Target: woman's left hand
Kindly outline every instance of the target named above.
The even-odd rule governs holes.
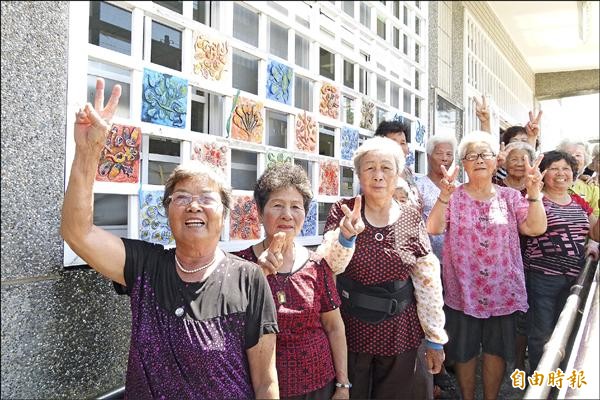
[[[336,389],[332,397],[332,399],[349,399],[350,397],[348,388],[336,388]]]
[[[444,360],[445,360],[445,354],[443,349],[438,349],[440,350],[428,348],[425,353],[425,356],[427,364],[428,371],[432,374],[436,374],[441,372]]]
[[[344,217],[340,221],[339,225],[342,235],[348,240],[354,236],[358,235],[365,229],[365,225],[362,219],[361,210],[362,196],[358,195],[355,199],[354,205],[351,211],[348,206],[344,204],[342,204],[341,208],[344,213]]]
[[[537,198],[540,192],[543,185],[543,178],[546,172],[540,173],[539,169],[539,165],[545,155],[540,154],[531,166],[530,161],[527,155],[525,155],[526,168],[525,177],[525,183],[527,191],[528,197],[533,198]]]

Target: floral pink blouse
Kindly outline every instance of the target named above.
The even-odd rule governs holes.
[[[518,225],[525,220],[528,210],[528,202],[519,192],[511,188],[496,186],[496,194],[492,199],[485,201],[474,200],[467,193],[461,184],[450,199],[446,214],[447,227],[443,252],[443,279],[445,304],[453,309],[458,310],[477,318],[507,315],[519,310],[524,312],[528,309],[523,266],[519,243]]]

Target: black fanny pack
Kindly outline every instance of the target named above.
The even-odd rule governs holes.
[[[342,307],[344,311],[365,322],[369,323],[376,324],[400,314],[411,304],[414,302],[414,288],[411,280],[387,282],[379,285],[371,286],[365,286],[349,278],[339,274],[336,278],[336,284],[338,292],[342,301]]]

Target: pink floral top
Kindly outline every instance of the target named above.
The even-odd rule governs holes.
[[[462,185],[456,189],[449,202],[446,213],[447,226],[443,254],[443,271],[444,299],[447,306],[477,318],[507,315],[519,310],[524,312],[528,309],[523,266],[519,243],[518,225],[525,220],[528,210],[528,201],[515,189],[495,185],[496,193],[492,199],[485,201],[474,200],[467,193]]]

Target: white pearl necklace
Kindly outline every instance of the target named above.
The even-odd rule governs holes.
[[[207,264],[191,270],[188,270],[184,268],[178,259],[176,253],[175,255],[175,259],[177,267],[183,272],[189,274],[195,273],[203,270],[208,268],[212,265],[213,265],[216,260],[216,252],[215,255],[211,261]]]

